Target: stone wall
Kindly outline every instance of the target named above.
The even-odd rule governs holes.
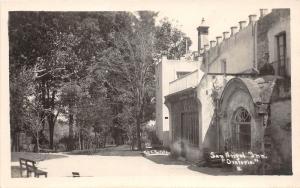
[[[232,76],[221,76],[205,75],[201,80],[197,88],[197,97],[200,102],[202,106],[199,116],[201,116],[201,120],[199,119],[201,127],[200,126],[201,133],[200,148],[199,146],[201,158],[202,157],[203,149],[208,147],[212,151],[218,151],[218,131],[216,122],[215,105],[214,101],[213,92],[216,90],[217,94],[216,98],[218,98],[222,92],[227,82],[233,78]]]
[[[264,136],[270,140],[265,139],[265,142],[268,142],[270,148],[266,148],[268,154],[269,160],[268,162],[270,163],[271,169],[269,173],[276,174],[292,174],[292,159],[291,128],[291,100],[279,100],[272,103],[270,110],[270,123]]]
[[[254,64],[254,41],[255,37],[254,34],[255,29],[255,25],[250,24],[229,38],[224,40],[218,45],[209,49],[208,54],[209,68],[208,72],[213,73],[221,73],[222,61],[226,61],[226,73],[238,73],[245,72],[252,68]]]
[[[264,62],[263,58],[265,53],[269,53],[269,63],[271,63],[277,61],[277,45],[276,36],[280,33],[285,31],[286,35],[287,58],[290,58],[290,22],[290,10],[288,9],[273,9],[271,13],[265,16],[261,19],[257,21],[257,55],[258,69],[259,69],[263,66]],[[288,75],[290,75],[290,66],[289,64],[288,71]]]

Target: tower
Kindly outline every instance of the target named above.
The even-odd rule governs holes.
[[[198,53],[201,54],[203,53],[204,45],[208,45],[209,43],[208,36],[208,32],[209,26],[206,25],[205,20],[203,17],[200,25],[197,29],[198,33]]]

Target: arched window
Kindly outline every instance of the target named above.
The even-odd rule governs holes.
[[[236,110],[232,119],[232,150],[237,152],[241,152],[243,151],[245,152],[250,151],[251,147],[251,116],[249,112],[244,108],[241,107]]]

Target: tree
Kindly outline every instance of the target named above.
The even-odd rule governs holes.
[[[69,82],[62,86],[61,91],[61,100],[63,105],[67,107],[68,116],[69,120],[69,136],[68,149],[70,150],[74,149],[73,138],[74,140],[74,129],[76,111],[76,107],[78,106],[78,102],[82,96],[83,95],[81,87],[74,82]]]
[[[179,58],[185,51],[185,41],[183,40],[185,36],[182,32],[172,26],[168,21],[164,21],[162,26],[155,26],[155,19],[158,13],[146,11],[141,11],[134,15],[130,13],[125,13],[117,14],[115,20],[126,26],[122,29],[116,28],[110,35],[114,40],[111,46],[105,49],[101,53],[96,55],[96,63],[93,68],[93,72],[99,74],[101,78],[108,90],[108,97],[113,105],[115,114],[125,126],[123,129],[127,131],[129,139],[137,141],[138,149],[141,149],[141,141],[140,139],[142,123],[149,120],[153,116],[154,106],[152,102],[155,91],[154,78],[155,66],[155,62],[161,55],[163,50],[168,50],[168,54],[173,58]],[[165,29],[171,32],[162,33]],[[132,130],[133,126],[135,131]],[[161,41],[167,41],[166,43]]]
[[[95,135],[100,134],[105,137],[115,129],[125,131],[132,143],[137,142],[137,147],[141,149],[140,137],[142,124],[146,121],[153,118],[154,106],[153,102],[155,88],[154,81],[155,63],[166,50],[171,58],[179,58],[185,50],[184,34],[166,21],[161,25],[155,27],[156,12],[142,11],[135,14],[128,12],[10,12],[9,23],[10,60],[11,114],[12,132],[22,128],[22,118],[30,112],[19,108],[30,95],[24,86],[31,84],[34,88],[34,95],[36,102],[42,106],[43,110],[40,110],[40,121],[42,128],[39,134],[45,134],[43,131],[45,126],[49,126],[49,147],[53,149],[53,136],[55,125],[59,115],[68,117],[70,138],[76,137],[74,126],[79,128],[78,140],[84,140],[80,132],[94,131]],[[20,73],[25,70],[30,72],[31,79],[24,79]],[[31,123],[37,122],[32,116]],[[22,112],[24,116],[19,116]]]
[[[27,113],[25,104],[28,102],[28,97],[31,96],[33,91],[32,86],[32,72],[23,68],[18,69],[19,74],[13,74],[16,76],[10,76],[10,128],[12,141],[11,148],[12,151],[20,151],[19,138],[18,140],[19,134],[20,132],[24,130],[24,125],[25,117]]]
[[[107,71],[108,73],[107,86],[113,91],[114,95],[112,98],[115,102],[123,103],[123,109],[129,109],[125,112],[130,112],[127,117],[133,117],[136,129],[136,132],[135,130],[138,149],[141,149],[141,142],[140,137],[142,120],[144,122],[144,110],[147,102],[146,97],[154,87],[154,62],[152,57],[154,44],[155,17],[158,13],[144,11],[146,12],[138,12],[139,18],[138,18],[131,14],[123,15],[124,16],[123,20],[129,22],[127,25],[132,27],[113,33],[115,40],[115,45],[112,47],[105,50],[103,54],[98,60],[98,67]]]
[[[55,15],[61,16],[60,14],[36,12],[10,12],[9,27],[10,57],[10,78],[14,77],[18,73],[20,69],[30,69],[35,73],[34,78],[35,86],[37,91],[36,96],[37,100],[40,100],[44,110],[48,110],[47,118],[47,122],[49,126],[50,138],[50,148],[53,148],[53,138],[54,126],[59,112],[56,110],[56,95],[59,89],[62,76],[65,71],[65,67],[63,63],[60,59],[63,55],[58,51],[61,46],[57,46],[57,42],[60,38],[60,25],[57,24],[57,19],[55,19]],[[42,120],[47,114],[42,114]],[[45,121],[43,121],[43,126],[45,125]]]
[[[183,56],[186,52],[186,45],[188,45],[188,49],[191,46],[192,42],[190,38],[186,36],[186,34],[179,30],[176,25],[172,24],[167,18],[165,18],[160,21],[160,24],[156,27],[155,38],[155,44],[156,54],[158,58],[162,55],[166,55],[169,59],[178,59]]]
[[[41,115],[46,113],[48,112],[43,112],[44,109],[43,108],[39,101],[32,99],[27,105],[27,112],[25,118],[25,126],[27,127],[27,131],[28,131],[34,136],[36,143],[35,151],[38,152],[39,152],[40,147],[39,140],[41,135],[40,134],[40,133],[43,128],[43,124],[46,120],[47,116],[43,116]]]

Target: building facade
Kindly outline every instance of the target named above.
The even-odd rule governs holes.
[[[193,71],[197,69],[198,63],[195,61],[188,61],[184,59],[178,60],[169,60],[165,57],[163,57],[161,62],[156,65],[156,128],[157,136],[164,146],[169,146],[169,113],[168,109],[165,104],[165,96],[169,95],[173,88],[170,88],[170,82],[183,77]]]
[[[190,74],[169,83],[169,88],[173,88],[165,98],[165,103],[169,111],[169,146],[174,155],[183,157],[191,161],[197,161],[202,160],[205,152],[249,152],[262,153],[269,157],[264,169],[264,173],[279,174],[291,174],[292,165],[291,136],[291,120],[290,51],[290,16],[289,9],[274,9],[268,14],[266,9],[261,9],[258,21],[255,15],[249,15],[248,25],[245,21],[239,21],[239,28],[234,26],[230,28],[231,32],[223,32],[223,37],[216,37],[216,41],[210,41],[209,45],[198,45],[201,56],[198,68]],[[199,41],[203,41],[201,25],[198,29]]]

